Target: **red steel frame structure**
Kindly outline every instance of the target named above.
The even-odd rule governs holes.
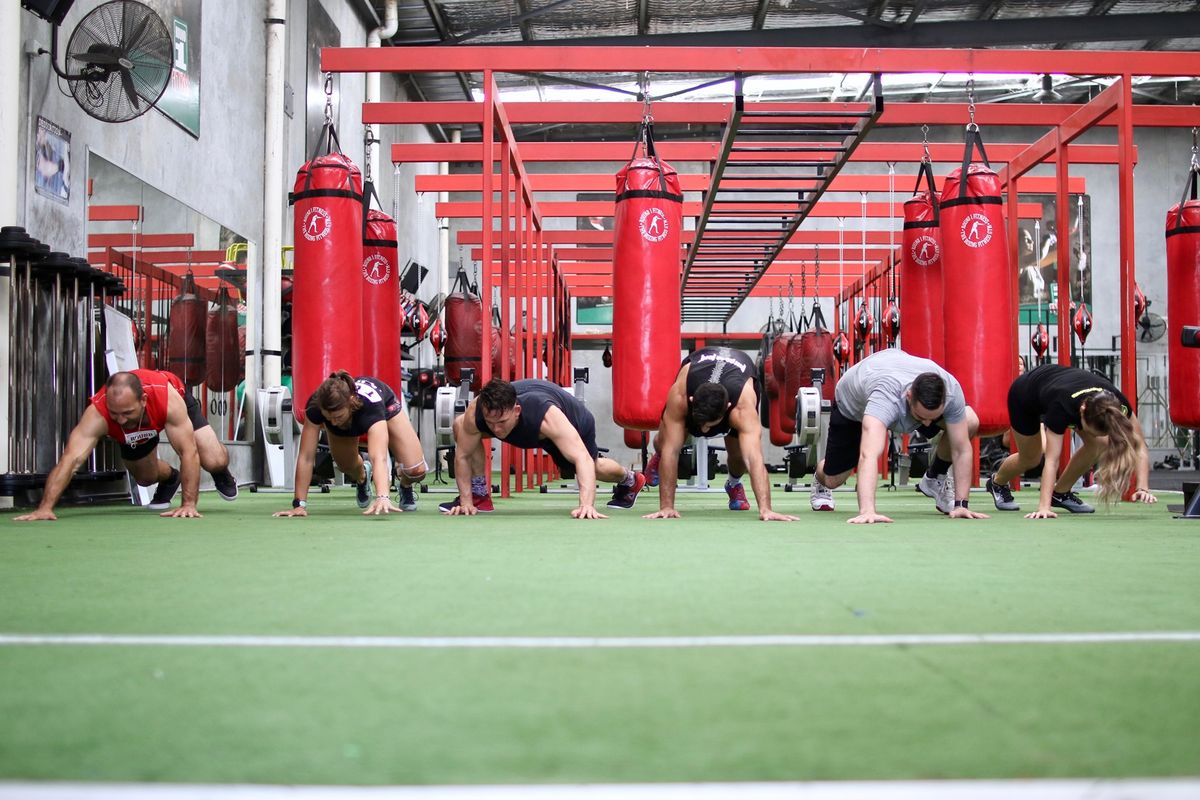
[[[488,304],[493,286],[499,286],[505,375],[511,375],[508,360],[509,298],[530,317],[523,331],[525,357],[519,373],[534,375],[533,355],[545,341],[537,316],[543,298],[550,298],[549,318],[557,325],[565,324],[567,297],[604,293],[611,286],[611,268],[599,253],[585,254],[561,245],[606,243],[602,237],[588,243],[585,231],[545,231],[543,218],[608,212],[580,203],[535,203],[537,191],[588,191],[603,187],[601,176],[529,175],[525,162],[626,161],[629,145],[597,142],[518,143],[512,125],[536,123],[637,123],[641,117],[640,103],[501,103],[494,73],[595,73],[598,53],[627,72],[755,74],[942,72],[991,73],[1070,73],[1113,77],[1116,81],[1085,106],[1012,104],[977,106],[975,121],[982,125],[1052,127],[1051,131],[1030,145],[991,145],[988,150],[1007,184],[1009,247],[1016,256],[1019,216],[1041,213],[1018,202],[1018,187],[1047,191],[1047,179],[1022,176],[1039,163],[1055,164],[1054,188],[1060,209],[1066,207],[1071,163],[1113,164],[1118,168],[1121,326],[1121,386],[1136,387],[1132,302],[1135,273],[1133,204],[1134,126],[1184,127],[1200,124],[1200,111],[1190,107],[1132,105],[1133,76],[1189,77],[1185,54],[1167,52],[891,49],[873,48],[506,47],[474,46],[473,47],[337,48],[322,51],[322,69],[332,72],[474,72],[483,74],[483,102],[380,103],[363,106],[363,122],[401,124],[480,124],[481,143],[392,145],[393,162],[484,162],[482,174],[420,177],[417,191],[479,191],[479,203],[439,203],[438,215],[479,218],[482,231],[463,231],[458,242],[477,245]],[[837,262],[823,255],[824,279],[816,292],[835,294],[838,304],[871,295],[882,303],[896,258],[878,245],[893,244],[885,231],[848,231],[844,245],[861,255],[865,237],[872,266],[848,261],[862,277],[845,285],[828,282]],[[830,246],[829,231],[800,230],[784,250],[784,261],[765,273],[754,293],[772,296],[802,269],[811,247]],[[886,106],[875,130],[890,125],[942,125],[966,123],[968,110],[961,104],[900,103]],[[675,103],[655,105],[655,121],[717,124],[729,120],[733,103]],[[871,141],[860,144],[851,160],[893,164],[919,161],[925,154],[921,144]],[[717,142],[661,142],[659,152],[667,160],[710,162],[716,155]],[[830,191],[879,191],[881,176],[839,175]],[[1116,126],[1117,145],[1078,145],[1071,142],[1093,126]],[[1069,360],[1068,292],[1059,292],[1059,360]],[[859,216],[856,204],[824,200],[814,213],[843,217]],[[930,144],[930,157],[940,161],[960,161],[962,144]],[[563,383],[569,372],[569,351],[551,359],[550,377]],[[877,219],[896,213],[892,204],[866,203],[867,216]],[[1069,248],[1058,248],[1060,285],[1067,285]],[[704,191],[706,176],[683,175],[686,191]],[[1069,241],[1069,214],[1057,214],[1059,241]],[[495,160],[500,160],[500,203],[496,204]],[[485,313],[484,341],[490,341],[490,314]],[[508,454],[501,461],[507,493]],[[491,373],[487,358],[481,362],[485,379]],[[1011,290],[1018,291],[1015,270]]]

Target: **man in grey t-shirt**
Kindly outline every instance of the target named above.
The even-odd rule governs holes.
[[[987,518],[968,509],[973,453],[970,440],[978,431],[978,418],[967,404],[959,381],[931,360],[914,357],[897,349],[887,349],[868,356],[845,372],[838,382],[823,460],[817,465],[810,502],[814,511],[834,511],[832,489],[843,484],[856,468],[859,514],[848,521],[852,523],[892,522],[890,518],[876,512],[875,499],[879,459],[885,452],[888,430],[900,434],[918,431],[929,437],[942,431],[927,473],[918,485],[918,490],[935,499],[937,510],[956,518]],[[947,474],[952,463],[954,470],[953,480]]]

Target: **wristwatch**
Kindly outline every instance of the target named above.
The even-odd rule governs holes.
[[[292,502],[292,509],[303,509],[307,507],[307,502],[305,500],[294,498]]]
[[[969,500],[959,500],[955,499],[953,505],[954,508],[969,508]]]

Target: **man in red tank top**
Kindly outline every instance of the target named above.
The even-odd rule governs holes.
[[[125,466],[138,484],[144,486],[158,485],[149,508],[155,510],[169,509],[172,498],[182,484],[184,500],[178,509],[162,512],[161,517],[201,517],[196,506],[201,466],[212,475],[218,492],[224,500],[233,500],[237,495],[237,483],[228,470],[228,452],[218,439],[194,398],[188,394],[179,378],[170,372],[140,369],[114,373],[90,402],[79,422],[71,433],[62,457],[48,477],[40,504],[34,512],[16,517],[15,521],[54,520],[53,508],[76,472],[103,436],[107,435],[119,443]],[[180,460],[179,470],[156,457],[160,434],[164,429]]]

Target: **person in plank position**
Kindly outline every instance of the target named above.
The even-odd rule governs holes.
[[[595,439],[595,420],[582,403],[556,384],[543,380],[529,379],[510,382],[493,378],[453,423],[455,443],[455,475],[459,491],[458,497],[439,506],[442,512],[454,515],[469,515],[492,512],[494,508],[490,494],[488,454],[483,447],[484,437],[493,437],[522,449],[543,448],[560,469],[573,469],[579,489],[579,505],[570,514],[576,519],[599,519],[607,517],[595,509],[596,478],[616,484],[608,508],[631,509],[646,480],[641,473],[628,470],[612,459],[600,456]]]
[[[1092,466],[1100,462],[1099,497],[1107,504],[1120,500],[1134,475],[1136,485],[1131,500],[1149,504],[1158,501],[1148,488],[1150,461],[1141,426],[1127,399],[1108,379],[1087,370],[1047,363],[1017,377],[1008,393],[1008,407],[1017,452],[1007,457],[986,485],[998,510],[1019,511],[1008,483],[1044,458],[1038,509],[1025,515],[1030,519],[1056,518],[1055,508],[1074,513],[1093,513],[1095,508],[1081,500],[1071,487]],[[1057,472],[1065,433],[1073,428],[1083,441],[1083,446],[1071,455],[1060,476]]]
[[[426,474],[426,465],[420,441],[394,391],[382,381],[367,375],[356,379],[343,369],[331,374],[310,397],[305,407],[305,418],[298,449],[292,509],[273,513],[278,517],[307,517],[307,499],[320,433],[324,429],[332,457],[341,470],[355,481],[357,504],[366,516],[418,510],[414,487]],[[393,458],[399,491],[399,507],[390,500],[389,451]],[[359,449],[359,440],[364,434],[367,438],[367,459],[363,459]]]
[[[194,397],[187,393],[181,380],[171,372],[143,369],[111,374],[102,389],[92,397],[80,420],[71,433],[62,456],[47,478],[41,501],[36,511],[16,517],[14,521],[56,520],[53,509],[75,473],[105,434],[119,443],[124,465],[139,486],[157,486],[148,509],[163,511],[162,517],[200,518],[197,506],[200,467],[212,475],[218,493],[224,500],[233,501],[238,495],[237,483],[228,469],[228,452],[218,439]],[[179,458],[181,466],[177,469],[157,457],[157,449],[163,430]],[[166,510],[182,484],[183,498],[180,507],[172,511]]]
[[[669,392],[655,443],[655,464],[659,480],[660,510],[644,516],[651,519],[680,517],[675,502],[678,474],[678,456],[687,434],[697,437],[723,436],[728,458],[729,477],[725,484],[730,510],[744,511],[750,508],[740,477],[748,472],[761,521],[796,521],[797,517],[777,513],[771,509],[770,486],[762,451],[762,429],[758,406],[757,368],[745,353],[725,347],[700,348],[685,359]]]
[[[831,490],[843,484],[857,468],[858,515],[847,521],[857,524],[894,521],[876,511],[875,496],[878,480],[878,462],[885,452],[888,430],[900,434],[918,431],[929,437],[940,433],[930,466],[916,488],[934,500],[937,510],[954,518],[980,519],[988,515],[969,510],[969,492],[973,467],[973,452],[970,440],[978,432],[978,417],[965,401],[963,390],[956,379],[933,361],[912,356],[897,349],[885,349],[861,360],[842,375],[835,390],[835,400],[830,419],[824,459],[817,465],[809,503],[814,511],[833,511],[836,505]]]

